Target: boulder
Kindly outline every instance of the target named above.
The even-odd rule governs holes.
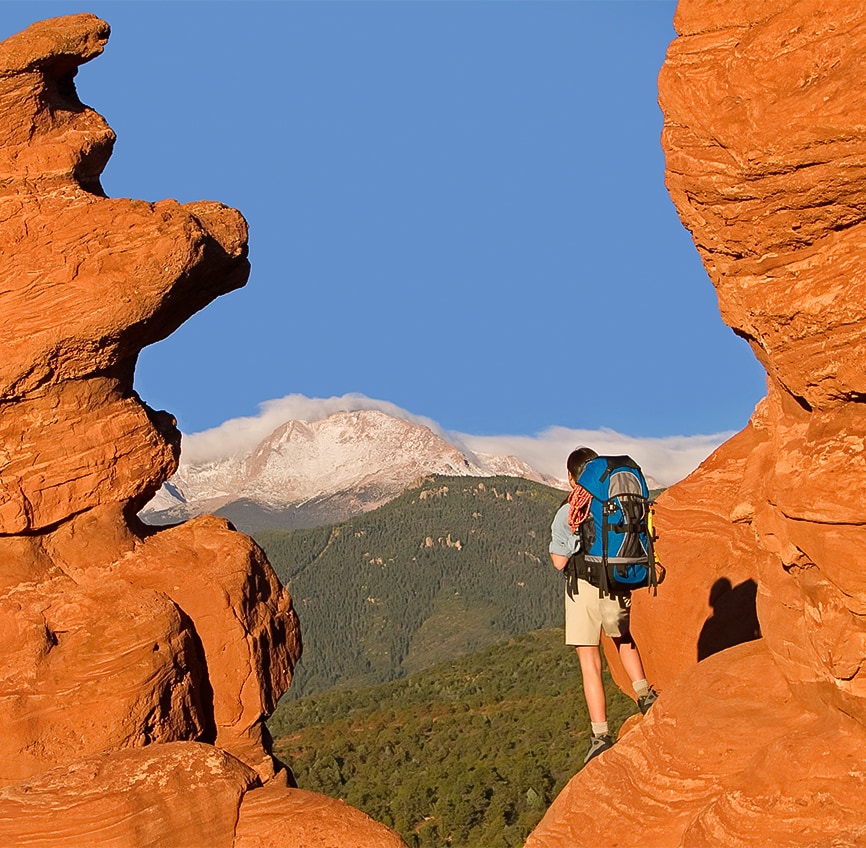
[[[237,825],[234,848],[343,848],[360,845],[376,848],[405,848],[405,843],[397,834],[372,820],[363,813],[342,802],[319,794],[298,789],[286,788],[276,779],[265,786],[247,793],[244,797]]]
[[[67,766],[46,770],[37,776],[0,789],[0,843],[11,848],[27,846],[50,848],[159,848],[233,848],[238,808],[246,792],[257,785],[256,773],[214,746],[191,742],[177,742],[103,753],[81,758]]]
[[[178,608],[166,595],[147,589],[137,589],[108,575],[96,585],[82,586],[61,573],[52,579],[36,583],[22,583],[0,600],[0,675],[4,679],[0,691],[0,785],[6,785],[102,751],[199,737],[205,731],[208,713],[202,695],[208,676],[194,633]]]

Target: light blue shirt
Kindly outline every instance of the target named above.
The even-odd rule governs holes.
[[[568,557],[577,552],[580,546],[580,535],[572,532],[568,524],[569,505],[565,502],[555,515],[551,527],[551,541],[549,547],[549,552],[558,555]]]

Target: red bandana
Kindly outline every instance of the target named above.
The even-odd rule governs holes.
[[[568,520],[569,527],[574,534],[580,525],[589,515],[592,496],[587,490],[576,484],[568,498],[569,509]]]

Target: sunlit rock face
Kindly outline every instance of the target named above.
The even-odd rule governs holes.
[[[616,747],[592,763],[563,791],[527,846],[578,846],[852,846],[866,844],[866,669],[866,454],[866,61],[866,7],[846,0],[680,0],[674,21],[679,37],[672,43],[659,79],[668,188],[718,293],[721,316],[749,344],[768,373],[768,392],[747,426],[690,477],[660,498],[659,549],[669,574],[657,597],[637,597],[634,624],[652,676],[664,693],[646,719],[632,719]]]
[[[217,203],[147,202],[104,197],[99,181],[115,136],[102,117],[79,101],[73,80],[78,66],[102,53],[110,27],[91,14],[45,20],[0,44],[0,316],[0,679],[0,843],[66,846],[192,846],[301,844],[353,826],[357,845],[402,846],[396,835],[337,802],[296,793],[284,768],[272,758],[262,722],[288,687],[301,650],[299,625],[291,601],[258,545],[222,520],[207,516],[160,531],[140,524],[135,516],[177,467],[181,439],[171,415],[148,408],[132,389],[135,363],[141,348],[166,336],[213,299],[245,284],[248,275],[246,223],[240,213]],[[294,843],[279,841],[290,820]]]

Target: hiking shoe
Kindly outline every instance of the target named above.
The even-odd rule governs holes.
[[[658,693],[650,687],[648,693],[637,698],[637,704],[641,713],[645,715],[658,698]]]
[[[589,749],[584,759],[584,765],[594,758],[613,746],[613,741],[610,735],[602,735],[600,736],[592,735]]]

